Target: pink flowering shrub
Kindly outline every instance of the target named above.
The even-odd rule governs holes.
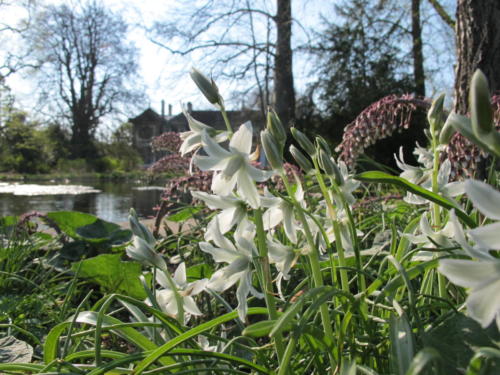
[[[360,113],[356,119],[345,128],[342,141],[336,149],[339,154],[340,160],[344,161],[349,168],[354,167],[357,159],[364,151],[368,147],[374,144],[378,141],[386,138],[392,135],[396,130],[403,129],[408,129],[411,123],[412,114],[418,109],[427,111],[431,104],[429,100],[415,97],[411,95],[395,96],[397,95],[389,95],[372,104]]]

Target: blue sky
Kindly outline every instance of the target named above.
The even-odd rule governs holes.
[[[159,112],[161,100],[173,105],[173,113],[180,112],[180,103],[193,102],[196,108],[210,108],[198,92],[188,76],[189,69],[194,66],[207,70],[199,60],[199,54],[184,57],[174,56],[150,41],[144,27],[150,26],[153,20],[169,19],[174,9],[188,5],[194,7],[203,0],[102,0],[112,10],[119,11],[130,25],[130,38],[140,49],[140,72],[149,100],[147,104]],[[440,71],[433,76],[433,82],[428,85],[428,95],[432,96],[441,91],[448,89],[449,93],[453,82],[453,56],[449,57],[454,46],[449,45],[452,40],[452,31],[442,24],[429,6],[427,0],[422,3],[426,10],[425,22],[432,24],[436,27],[431,35],[424,35],[424,40],[432,40],[425,51],[429,68],[440,66]],[[316,0],[293,0],[293,14],[300,23],[294,25],[294,45],[304,42],[306,38],[303,29],[320,28],[321,18],[334,19],[333,5],[336,1]],[[27,76],[17,75],[9,78],[8,83],[12,88],[21,107],[28,109],[34,104],[33,89]],[[297,53],[294,57],[294,70],[296,90],[301,93],[310,81],[318,78],[310,70],[310,61]],[[0,23],[11,23],[23,17],[23,12],[15,7],[0,12]],[[231,91],[238,88],[238,82],[218,81],[222,93],[227,99]],[[251,4],[260,3],[274,11],[275,0],[255,0]],[[449,9],[453,14],[454,0],[444,0]],[[5,40],[5,34],[3,43],[14,48],[13,40]],[[46,0],[45,3],[60,3],[64,0]],[[239,103],[229,102],[228,107],[237,107]]]

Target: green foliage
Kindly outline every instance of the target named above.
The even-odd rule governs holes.
[[[47,172],[50,168],[48,163],[50,152],[46,144],[44,134],[39,128],[38,124],[28,122],[24,113],[20,112],[12,112],[8,118],[0,129],[0,171],[17,171],[23,173],[32,173]]]
[[[72,268],[77,274],[79,278],[88,279],[102,287],[104,293],[118,293],[128,295],[135,298],[142,299],[146,299],[146,294],[139,279],[142,273],[142,268],[140,264],[135,262],[125,262],[121,260],[122,256],[119,254],[102,254],[73,264]]]

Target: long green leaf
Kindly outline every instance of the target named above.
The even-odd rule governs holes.
[[[237,311],[233,311],[193,328],[190,330],[172,339],[165,344],[156,349],[142,361],[137,366],[134,370],[134,374],[139,375],[153,363],[160,358],[166,353],[178,345],[204,332],[229,321],[239,318]],[[248,308],[248,315],[263,314],[261,315],[267,314],[267,308]]]
[[[434,349],[430,347],[425,347],[417,353],[417,354],[413,359],[409,369],[406,373],[406,375],[417,375],[421,373],[430,363],[435,362],[439,363],[441,359],[440,354]]]
[[[364,172],[355,176],[355,179],[365,182],[376,183],[386,183],[398,186],[412,193],[420,196],[449,210],[454,208],[458,217],[471,228],[477,227],[475,223],[466,213],[459,209],[455,203],[441,196],[410,182],[403,178],[397,176],[393,176],[384,172],[378,171],[367,171],[369,172]]]

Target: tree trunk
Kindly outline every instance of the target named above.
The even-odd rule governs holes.
[[[458,0],[457,9],[456,35],[457,41],[457,64],[455,86],[455,98],[454,109],[457,113],[464,114],[468,113],[468,91],[471,78],[476,69],[481,69],[488,79],[492,94],[500,89],[500,0]]]
[[[458,0],[457,6],[456,21],[457,65],[456,71],[454,112],[465,115],[469,112],[468,103],[468,94],[471,78],[476,69],[481,69],[488,79],[491,92],[495,93],[500,87],[500,0]],[[452,173],[455,178],[461,176],[471,177],[482,180],[486,177],[487,166],[488,162],[478,148],[469,141],[459,134],[455,134],[449,144],[447,153],[453,169]]]
[[[275,18],[277,31],[277,37],[275,63],[274,70],[274,85],[275,109],[278,115],[285,126],[289,126],[295,119],[295,97],[292,66],[292,54],[291,43],[292,23],[291,0],[277,0],[277,13]]]
[[[422,42],[420,14],[420,0],[412,0],[412,41],[413,45],[412,47],[414,67],[415,89],[415,93],[420,96],[425,97],[425,80],[424,65],[422,47]]]

